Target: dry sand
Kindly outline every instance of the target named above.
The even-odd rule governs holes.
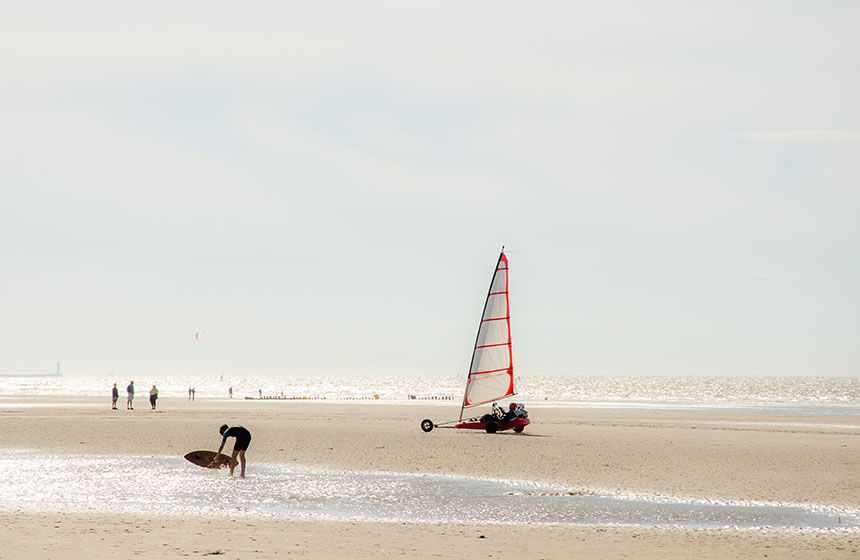
[[[522,434],[443,430],[423,434],[418,425],[425,416],[440,421],[456,418],[458,406],[331,403],[291,401],[196,400],[162,398],[155,412],[140,398],[137,411],[113,410],[102,399],[26,399],[36,407],[10,407],[11,398],[0,400],[0,422],[5,448],[43,454],[178,456],[197,448],[218,448],[218,425],[240,423],[252,430],[254,438],[247,455],[251,473],[255,462],[366,471],[419,472],[501,477],[559,484],[571,489],[596,489],[676,497],[804,503],[860,509],[860,428],[860,418],[726,414],[643,410],[531,409],[532,425]],[[860,550],[860,533],[839,531],[794,533],[757,530],[695,530],[617,527],[514,526],[266,519],[185,516],[169,517],[2,511],[0,558],[171,558],[211,556],[221,558],[508,558],[527,559],[613,558],[855,558]]]

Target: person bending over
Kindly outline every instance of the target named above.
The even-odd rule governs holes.
[[[220,427],[219,431],[222,436],[222,440],[217,452],[219,455],[224,447],[228,437],[236,437],[233,449],[229,468],[230,476],[233,476],[234,468],[238,459],[241,467],[240,476],[245,478],[246,464],[245,453],[251,440],[251,433],[245,428],[241,426],[237,426],[229,427],[226,423]]]

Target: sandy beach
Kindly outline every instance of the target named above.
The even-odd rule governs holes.
[[[195,449],[217,449],[219,424],[242,424],[251,430],[254,438],[247,455],[251,475],[256,462],[342,470],[461,475],[526,480],[554,484],[573,490],[601,490],[665,497],[809,504],[859,509],[860,418],[831,416],[788,416],[690,411],[532,408],[532,423],[523,434],[442,430],[423,434],[418,425],[423,417],[440,421],[456,419],[459,407],[413,404],[309,402],[162,398],[155,412],[140,398],[136,411],[110,410],[109,402],[91,398],[3,399],[0,408],[4,437],[2,454],[178,456]],[[565,559],[574,557],[639,558],[855,558],[860,548],[860,533],[849,531],[787,531],[589,526],[322,521],[221,516],[143,516],[94,513],[44,513],[6,509],[0,515],[4,535],[0,558],[175,558],[213,556],[221,558],[461,558]]]

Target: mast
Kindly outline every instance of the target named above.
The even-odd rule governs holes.
[[[460,421],[462,421],[464,408],[492,402],[513,394],[513,372],[508,291],[508,261],[502,246],[491,280],[478,328],[460,414]],[[471,394],[476,393],[478,398],[470,398]]]

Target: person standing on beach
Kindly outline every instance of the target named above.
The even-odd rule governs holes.
[[[133,410],[134,388],[134,383],[132,380],[127,387],[127,410]]]
[[[112,393],[112,410],[117,410],[118,393],[117,384],[115,383],[113,384]]]
[[[154,410],[156,409],[156,403],[158,396],[158,390],[155,384],[153,384],[152,388],[150,391],[150,397],[151,409]]]
[[[220,454],[224,447],[228,437],[236,437],[231,457],[230,468],[230,476],[232,476],[238,455],[238,458],[241,466],[240,477],[245,477],[246,464],[245,453],[251,440],[251,434],[245,427],[239,426],[229,427],[226,423],[220,427],[219,431],[222,436],[222,441],[216,453]]]

